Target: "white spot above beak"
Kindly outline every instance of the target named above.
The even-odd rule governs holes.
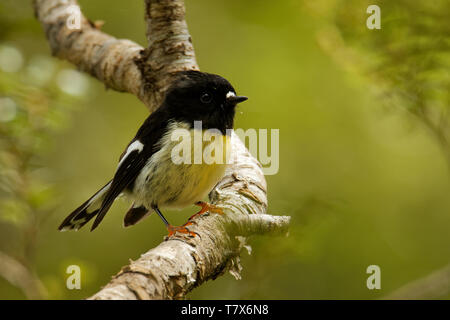
[[[233,91],[229,91],[226,95],[226,98],[229,99],[231,97],[235,97],[236,95]]]

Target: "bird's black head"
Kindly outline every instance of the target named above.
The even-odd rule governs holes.
[[[225,134],[226,129],[232,129],[236,105],[241,102],[248,99],[243,96],[237,96],[235,90],[227,80],[220,76],[212,74],[196,71],[184,71],[178,73],[176,78],[171,86],[168,90],[164,101],[164,105],[167,109],[174,120],[188,122],[192,127],[195,121],[202,121],[202,125],[203,129],[210,129],[214,128],[218,129]]]

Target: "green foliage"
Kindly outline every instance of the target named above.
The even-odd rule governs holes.
[[[379,96],[391,107],[406,109],[430,129],[441,145],[450,161],[450,54],[450,2],[446,0],[422,1],[401,0],[397,1],[375,1],[341,0],[330,6],[324,6],[318,11],[330,17],[331,27],[321,34],[319,40],[328,52],[344,65],[353,67],[368,77],[379,92]],[[367,31],[365,20],[369,15],[356,14],[363,12],[371,4],[377,4],[381,10],[381,29]]]
[[[34,259],[40,225],[53,211],[56,205],[54,188],[50,178],[52,173],[43,161],[43,155],[49,152],[52,144],[52,135],[66,127],[69,111],[75,103],[80,102],[79,98],[75,98],[64,92],[63,81],[60,74],[67,71],[62,65],[52,58],[38,55],[31,56],[28,62],[20,50],[9,45],[0,45],[0,228],[1,250],[8,253],[20,261],[30,270],[34,270]]]

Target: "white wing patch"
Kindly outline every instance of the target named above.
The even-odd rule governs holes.
[[[139,154],[143,149],[144,145],[138,140],[135,141],[129,145],[125,154],[120,161],[118,165],[118,169],[120,166],[130,153],[136,150],[138,150]]]

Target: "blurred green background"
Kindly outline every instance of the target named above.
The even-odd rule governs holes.
[[[269,213],[292,216],[289,237],[262,237],[251,239],[252,255],[242,252],[242,280],[236,280],[229,274],[204,284],[187,296],[193,299],[379,299],[405,284],[448,264],[450,255],[450,225],[448,111],[450,104],[449,48],[450,44],[450,3],[445,0],[436,1],[270,0],[224,1],[186,0],[187,18],[201,70],[223,75],[243,94],[251,98],[238,109],[236,128],[280,128],[279,173],[268,177]],[[92,233],[84,229],[76,233],[59,233],[57,227],[64,217],[91,195],[111,177],[122,151],[147,115],[147,110],[134,96],[105,89],[100,82],[76,72],[74,66],[51,57],[41,25],[35,20],[30,1],[1,0],[0,12],[0,299],[40,298],[59,299],[80,299],[92,295],[128,262],[161,242],[167,230],[155,214],[133,228],[123,229],[122,218],[129,205],[123,200],[117,201],[99,229]],[[146,45],[143,1],[79,0],[84,14],[92,20],[105,20],[104,31]],[[67,290],[65,269],[72,264],[80,265],[82,273],[81,290]],[[369,30],[366,26],[368,4],[378,4],[381,8],[381,30]],[[370,264],[381,267],[381,290],[368,290],[366,269]],[[197,208],[192,207],[180,212],[167,212],[171,223],[182,224]],[[20,264],[31,281],[14,274]]]

